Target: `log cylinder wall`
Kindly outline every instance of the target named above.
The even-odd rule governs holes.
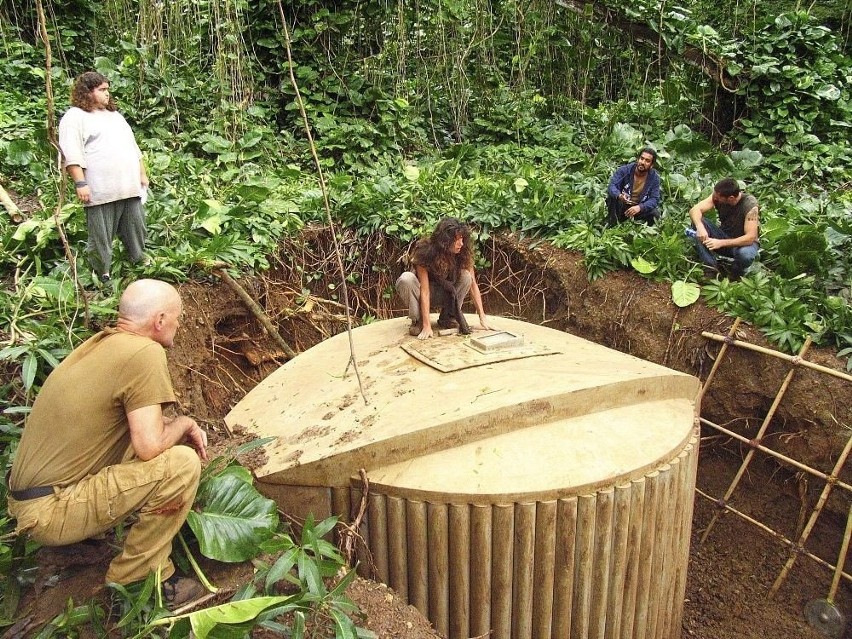
[[[680,632],[688,556],[698,448],[697,431],[678,455],[632,481],[600,488],[592,493],[539,501],[532,499],[517,503],[463,504],[409,499],[403,494],[387,495],[371,485],[366,519],[361,532],[370,552],[361,556],[361,573],[390,585],[403,599],[416,607],[449,639],[464,639],[489,633],[493,639],[678,639]],[[350,491],[352,504],[360,503],[361,487],[355,484]]]

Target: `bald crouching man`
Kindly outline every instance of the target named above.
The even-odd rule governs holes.
[[[207,435],[191,417],[165,417],[163,409],[176,402],[164,350],[172,346],[182,311],[181,297],[169,283],[145,278],[129,285],[120,300],[117,326],[98,333],[74,350],[48,377],[34,403],[19,444],[9,480],[9,512],[17,518],[17,531],[47,546],[71,545],[109,530],[135,512],[139,516],[126,537],[122,551],[111,561],[105,582],[125,585],[146,579],[151,572],[160,569],[167,607],[175,608],[202,595],[203,587],[194,579],[177,576],[170,558],[173,539],[183,524],[198,487],[202,459],[206,460]]]

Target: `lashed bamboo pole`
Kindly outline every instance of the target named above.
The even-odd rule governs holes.
[[[704,418],[700,418],[700,423],[710,426],[726,435],[780,460],[798,469],[813,475],[826,481],[831,481],[838,487],[848,491],[852,492],[852,485],[842,481],[839,478],[833,477],[774,450],[766,447],[722,426]]]
[[[829,602],[833,603],[835,598],[839,583],[845,564],[850,541],[850,536],[852,536],[852,504],[850,504],[848,516],[843,539],[839,553],[827,599]]]
[[[771,528],[765,524],[749,516],[733,507],[726,505],[725,509],[732,514],[757,527],[767,533],[781,543],[792,548],[796,548],[796,543]],[[797,548],[796,552],[808,557],[817,563],[833,571],[836,569],[836,566],[818,556],[813,554],[802,548]],[[712,502],[717,502],[716,498],[696,488],[695,493]],[[842,571],[841,576],[852,583],[852,575]]]
[[[836,479],[843,467],[850,452],[852,452],[852,436],[847,441],[843,451],[833,469],[831,477],[824,486],[817,504],[807,524],[800,537],[796,548],[803,548],[833,488]],[[774,595],[782,584],[796,560],[797,552],[792,552],[787,562],[770,590],[770,597]]]
[[[700,406],[702,398],[706,390],[710,385],[714,378],[727,350],[729,343],[725,340],[719,352],[716,357],[709,373],[702,386],[697,399],[696,400],[696,405]],[[728,332],[728,339],[733,339],[741,322],[741,318],[737,317]]]
[[[712,340],[722,342],[726,345],[732,345],[763,354],[786,360],[794,364],[798,365],[830,375],[848,381],[852,381],[852,375],[827,367],[801,359],[798,355],[794,356],[783,353],[729,337],[723,336],[708,332],[702,332],[702,336]]]
[[[796,368],[789,369],[781,386],[754,439],[755,442],[761,442],[766,431],[785,393],[795,374]],[[752,447],[748,452],[722,500],[723,504],[729,501],[755,454],[756,450]],[[719,517],[724,511],[718,510],[713,517],[699,540],[699,544],[703,544]],[[806,354],[811,344],[811,340],[809,336],[797,355],[801,358]]]

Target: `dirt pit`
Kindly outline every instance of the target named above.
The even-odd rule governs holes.
[[[668,286],[621,271],[589,284],[578,256],[506,237],[493,240],[484,250],[490,266],[478,273],[488,312],[541,323],[706,379],[719,353],[720,345],[702,336],[702,331],[725,335],[733,322],[699,303],[687,309],[678,309],[670,303]],[[731,513],[721,516],[701,544],[700,539],[719,510],[715,502],[697,495],[683,624],[683,636],[704,639],[818,639],[824,636],[807,624],[803,610],[808,601],[827,596],[833,571],[801,553],[777,593],[769,597],[771,587],[792,553],[763,528]],[[222,448],[234,440],[221,419],[246,392],[285,361],[282,346],[269,336],[231,288],[220,282],[183,284],[185,319],[169,361],[182,412],[195,416]],[[324,229],[314,229],[282,250],[275,269],[263,277],[240,279],[240,283],[267,313],[288,345],[298,352],[346,328],[328,236]],[[761,442],[829,474],[849,434],[849,383],[806,371],[796,372]],[[755,436],[789,370],[789,363],[739,349],[729,349],[704,397],[702,416],[749,439]],[[729,501],[732,506],[788,539],[798,539],[819,498],[825,482],[758,453]],[[59,549],[43,549],[37,554],[40,570],[37,587],[26,592],[19,613],[30,621],[22,637],[60,612],[69,598],[84,602],[101,579],[114,549],[105,544],[98,550],[70,554]],[[379,238],[346,238],[343,242],[347,272],[355,274],[348,301],[357,318],[380,318],[403,315],[390,295],[404,249]],[[349,593],[365,614],[359,622],[380,637],[421,639],[438,636],[424,618],[383,584],[358,580]],[[725,494],[749,448],[707,425],[702,432],[698,489],[716,499]],[[805,549],[830,564],[837,563],[850,495],[837,487],[813,528]],[[251,565],[210,565],[210,574],[223,588],[236,588],[251,577]],[[852,588],[844,577],[835,596],[836,605],[847,618],[852,614]],[[814,349],[806,358],[840,370],[842,365],[829,353]],[[743,325],[737,337],[771,348],[754,329]]]

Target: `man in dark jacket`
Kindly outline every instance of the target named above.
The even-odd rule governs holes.
[[[661,199],[659,173],[653,168],[658,154],[652,148],[646,147],[639,152],[636,161],[619,167],[611,177],[608,188],[606,202],[608,215],[606,222],[607,226],[612,226],[630,219],[653,225],[660,216],[659,204]]]

